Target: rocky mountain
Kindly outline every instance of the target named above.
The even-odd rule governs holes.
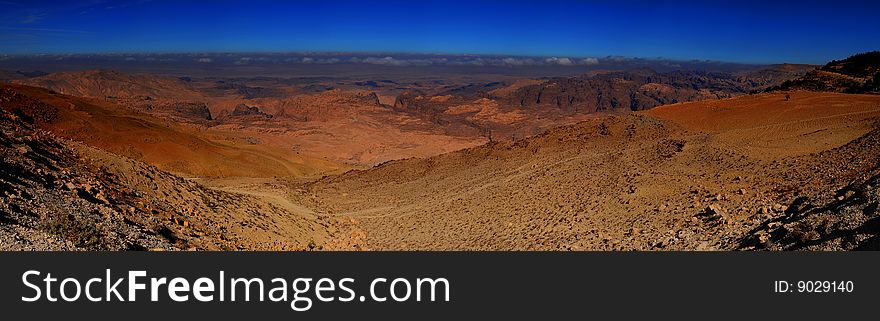
[[[411,114],[441,126],[451,134],[477,133],[499,139],[530,136],[552,127],[569,124],[592,117],[601,112],[625,112],[649,109],[660,105],[691,101],[714,100],[738,96],[757,91],[804,74],[813,66],[784,64],[755,70],[722,72],[678,71],[659,72],[649,69],[639,69],[623,71],[594,71],[580,76],[545,79],[522,79],[512,82],[498,82],[477,86],[469,86],[472,90],[449,91],[445,94],[431,95],[413,91],[401,93],[397,96],[393,106],[398,111]]]
[[[834,60],[819,69],[821,70],[845,75],[858,78],[869,78],[876,77],[877,73],[880,72],[880,51],[872,51],[854,55],[842,60]]]
[[[77,72],[62,72],[50,74],[44,76],[13,81],[13,83],[44,88],[66,95],[98,99],[125,106],[137,111],[178,122],[204,124],[212,118],[203,94],[197,91],[184,81],[177,78],[167,77],[148,74],[125,74],[110,70],[90,70]]]
[[[185,82],[176,78],[159,76],[151,74],[129,74],[103,69],[94,70],[54,73],[39,77],[15,81],[15,83],[48,89],[56,92],[73,96],[95,98],[146,98],[157,99],[161,98],[186,99],[200,96]]]
[[[771,87],[767,91],[776,91],[799,90],[853,93],[880,93],[880,51],[873,51],[855,55],[839,61],[835,60],[799,78],[787,81],[777,86]]]
[[[656,72],[648,69],[631,71],[594,73],[576,77],[552,79],[545,82],[521,87],[509,94],[492,97],[508,104],[530,109],[539,108],[555,108],[567,113],[590,113],[617,110],[643,110],[666,104],[700,100],[728,98],[760,90],[803,74],[808,66],[790,65],[784,65],[756,71],[736,73],[689,71]]]

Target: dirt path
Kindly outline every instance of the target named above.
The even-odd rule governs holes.
[[[279,206],[292,213],[302,215],[312,219],[318,218],[318,214],[309,208],[292,202],[288,199],[277,192],[267,191],[259,191],[230,188],[227,188],[223,191],[251,195],[257,197],[265,201]]]
[[[280,207],[294,214],[301,215],[311,219],[318,218],[320,215],[310,208],[293,202],[285,196],[283,192],[274,187],[268,186],[265,183],[273,181],[272,179],[236,178],[213,179],[197,178],[190,178],[214,189],[226,192],[248,195],[260,198],[262,200]]]

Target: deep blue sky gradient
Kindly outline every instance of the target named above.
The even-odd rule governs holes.
[[[146,52],[248,52],[271,51],[399,52],[418,53],[528,55],[570,57],[602,57],[610,55],[653,58],[718,60],[723,61],[769,63],[779,62],[822,63],[860,52],[880,49],[880,1],[703,1],[681,2],[645,1],[386,1],[162,1],[0,1],[0,54]]]

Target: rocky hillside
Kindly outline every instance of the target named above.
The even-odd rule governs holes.
[[[874,51],[855,55],[843,60],[835,60],[815,70],[811,71],[802,77],[782,83],[778,86],[770,87],[768,91],[804,90],[815,91],[853,93],[880,93],[880,51]]]
[[[843,60],[833,60],[821,68],[821,70],[840,74],[858,78],[868,78],[875,77],[880,70],[880,51],[872,51],[851,56]]]
[[[878,231],[876,176],[880,171],[877,118],[880,114],[880,96],[800,92],[787,101],[783,94],[768,94],[664,106],[640,113],[599,117],[573,125],[556,128],[529,139],[500,142],[428,158],[393,161],[365,171],[355,171],[306,184],[290,183],[288,197],[325,215],[350,219],[355,227],[349,235],[372,249],[541,250],[849,249],[876,248]]]
[[[0,112],[0,240],[0,250],[176,250],[195,249],[218,250],[253,249],[293,250],[318,248],[329,238],[328,223],[311,215],[293,211],[254,196],[217,191],[160,170],[153,166],[67,140],[36,127],[32,116],[2,108]]]

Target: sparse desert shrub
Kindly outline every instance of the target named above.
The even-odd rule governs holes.
[[[489,144],[494,143],[494,142],[492,134],[492,130],[487,126],[480,129],[482,130],[480,131],[482,136],[488,139]]]
[[[602,122],[599,126],[598,128],[600,136],[601,135],[609,135],[611,134],[610,129],[606,123],[604,122]]]
[[[58,236],[72,242],[77,246],[91,250],[97,250],[101,249],[103,241],[102,235],[95,224],[92,222],[82,220],[78,220],[72,215],[52,215],[41,222],[41,229],[50,234]]]

